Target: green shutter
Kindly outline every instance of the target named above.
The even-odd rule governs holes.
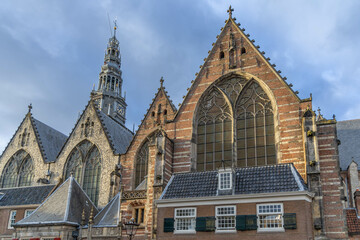
[[[242,231],[246,230],[246,215],[237,215],[236,218],[236,230],[240,230]]]
[[[196,220],[196,231],[206,231],[206,217],[197,217]]]
[[[237,215],[236,218],[236,229],[239,230],[243,231],[246,230],[256,230],[257,228],[257,216],[255,215]]]
[[[173,232],[174,230],[174,218],[164,218],[164,232]]]
[[[246,230],[256,230],[257,228],[257,215],[246,215]]]
[[[206,217],[206,231],[215,231],[215,226],[216,218],[214,217]]]
[[[197,217],[196,220],[196,231],[204,232],[207,231],[214,231],[215,229],[215,217]]]
[[[295,229],[297,228],[296,217],[296,213],[284,213],[284,228],[287,229]]]

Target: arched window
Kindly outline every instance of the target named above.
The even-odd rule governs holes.
[[[208,91],[205,97],[201,100],[197,118],[198,119],[197,132],[197,169],[201,171],[214,170],[222,166],[222,165],[230,167],[232,166],[232,120],[230,106],[224,95],[217,87],[213,87],[210,91]]]
[[[5,167],[2,174],[1,179],[1,187],[6,188],[24,186],[30,186],[34,176],[34,172],[32,159],[30,155],[24,150],[20,150],[11,157]]]
[[[239,167],[264,165],[276,163],[276,159],[274,137],[274,118],[270,100],[262,88],[256,82],[251,82],[243,91],[236,105],[237,119],[237,164]]]
[[[33,174],[34,170],[32,160],[28,154],[28,157],[24,159],[19,171],[19,186],[30,186],[33,179]]]
[[[101,171],[101,156],[97,146],[86,140],[76,146],[71,153],[68,158],[65,169],[64,174],[66,179],[72,175],[83,188],[92,201],[97,205],[99,196],[100,181]]]
[[[149,149],[148,142],[147,140],[142,146],[137,154],[136,158],[135,169],[135,188],[140,189],[146,189],[146,177],[148,174],[148,169]]]
[[[276,163],[276,158],[274,130],[274,116],[270,99],[258,83],[252,80],[248,80],[240,76],[236,76],[231,78],[220,81],[216,83],[207,90],[200,99],[196,116],[197,146],[197,158],[196,167],[198,171],[206,171],[219,169],[221,167],[235,167],[258,166]]]

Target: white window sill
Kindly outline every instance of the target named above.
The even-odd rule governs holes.
[[[226,233],[236,233],[237,232],[236,229],[233,229],[229,230],[215,230],[215,233],[219,234]]]
[[[184,230],[183,231],[179,230],[181,231],[177,230],[179,231],[174,230],[174,234],[196,234],[196,231],[194,230]]]
[[[276,228],[270,229],[272,228],[263,229],[259,229],[258,227],[257,232],[260,233],[272,233],[272,232],[276,233],[281,232],[285,232],[285,229],[283,228]]]

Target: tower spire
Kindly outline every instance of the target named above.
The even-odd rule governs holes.
[[[106,114],[112,117],[122,124],[125,124],[125,112],[127,104],[125,103],[125,99],[122,95],[122,81],[121,60],[120,47],[119,42],[116,37],[117,24],[117,20],[115,18],[114,23],[114,27],[113,36],[109,38],[104,58],[104,63],[101,68],[101,71],[99,75],[98,89],[92,93],[92,99],[98,104],[100,109]],[[103,108],[100,106],[109,106],[107,107]]]

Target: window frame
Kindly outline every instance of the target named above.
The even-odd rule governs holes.
[[[17,210],[11,210],[9,214],[8,227],[8,229],[13,229],[15,228],[11,225],[15,223],[16,219]],[[13,214],[14,212],[14,216]],[[15,222],[12,222],[13,221]]]
[[[175,208],[174,211],[174,234],[191,234],[196,233],[196,226],[197,208],[195,207],[187,207],[185,208]],[[191,224],[193,227],[193,229],[183,230],[177,230],[177,223],[179,219],[191,219]],[[194,211],[194,215],[190,216],[178,216],[177,211],[180,210],[192,210]]]
[[[132,216],[132,217],[136,223],[137,222],[139,225],[140,223],[140,226],[144,225],[145,219],[145,206],[139,206],[137,207],[133,207]],[[136,217],[136,210],[138,210],[138,214],[141,213],[140,212],[140,208],[141,210],[142,215],[143,213],[143,220],[141,223],[141,216],[138,215],[138,218],[137,220]]]
[[[228,190],[232,189],[232,180],[233,176],[231,175],[233,175],[231,171],[222,171],[224,172],[219,172],[218,175],[218,189],[221,190]],[[223,187],[223,185],[226,185],[221,183],[223,183],[222,181],[221,176],[226,175],[229,174],[229,187]],[[226,181],[226,179],[223,180],[224,181]]]
[[[35,210],[36,209],[26,209],[24,213],[24,218],[25,218],[31,215]],[[27,213],[32,212],[29,214]]]
[[[257,204],[256,207],[257,215],[257,232],[285,232],[284,223],[284,212],[283,203],[267,203],[265,204]],[[262,228],[260,222],[260,216],[273,216],[275,215],[279,215],[281,218],[281,227],[272,227]],[[261,213],[259,212],[260,206],[273,206],[275,205],[279,205],[281,210],[280,212],[275,212]]]
[[[218,233],[229,233],[236,232],[236,216],[237,214],[236,209],[236,205],[223,205],[221,206],[216,206],[215,209],[215,219],[216,217],[215,224],[216,228],[215,232]],[[233,217],[234,221],[234,225],[232,228],[226,229],[220,229],[219,226],[219,217],[225,217],[228,216]],[[234,209],[234,213],[232,214],[218,214],[218,209],[222,209],[220,208],[232,208]]]

